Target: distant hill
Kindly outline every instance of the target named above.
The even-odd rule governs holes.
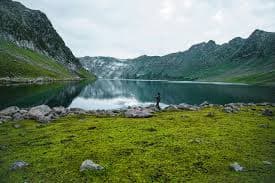
[[[47,77],[57,79],[74,79],[86,77],[93,77],[93,75],[87,72],[82,66],[79,61],[65,44],[61,37],[58,34],[45,14],[38,10],[32,10],[27,8],[23,5],[21,3],[10,0],[0,0],[0,78],[8,77],[13,78],[19,77],[26,78]]]
[[[80,58],[81,63],[92,72],[105,71],[105,72],[98,72],[98,77],[112,78],[143,79],[157,79],[180,80],[187,80],[192,81],[196,80],[205,81],[214,81],[241,82],[254,84],[275,85],[275,33],[271,32],[267,32],[260,30],[256,30],[246,39],[238,37],[233,39],[227,43],[220,45],[217,44],[212,40],[194,45],[186,51],[174,53],[163,56],[146,56],[146,55],[133,59],[128,59],[122,62],[118,59],[105,57],[88,57]],[[117,62],[122,63],[117,67]],[[104,74],[108,70],[109,71],[108,75]]]

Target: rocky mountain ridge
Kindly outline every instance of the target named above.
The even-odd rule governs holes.
[[[59,64],[63,66],[75,77],[82,77],[80,72],[85,72],[82,67],[79,61],[73,54],[71,50],[67,47],[62,39],[56,31],[51,23],[47,17],[44,13],[38,10],[32,10],[26,7],[20,3],[10,0],[0,0],[0,39],[1,43],[13,44],[20,48],[34,51],[36,55],[36,53],[41,54],[55,61]],[[3,46],[1,50],[7,50]],[[11,56],[11,51],[7,54]],[[12,55],[18,58],[18,55]],[[26,55],[22,55],[23,58]]]
[[[273,78],[275,70],[275,33],[271,32],[267,32],[260,30],[256,30],[246,39],[237,37],[224,44],[220,45],[217,44],[212,40],[194,45],[184,52],[179,52],[170,54],[163,56],[146,56],[146,55],[133,59],[128,59],[123,62],[123,67],[112,67],[107,78],[114,78],[139,79],[157,79],[180,80],[192,80],[221,81],[231,81],[253,83],[275,83]],[[118,60],[113,58],[103,57],[99,60],[92,57],[86,57],[86,59],[80,58],[81,63],[85,65],[91,72],[95,72],[97,70],[104,70]],[[99,75],[99,77],[106,77],[106,75]],[[88,64],[93,65],[93,67],[89,67]]]

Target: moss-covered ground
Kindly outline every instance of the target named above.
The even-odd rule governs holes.
[[[209,108],[198,111],[178,111],[157,113],[154,117],[146,119],[132,119],[121,117],[100,117],[84,115],[76,116],[68,116],[55,121],[47,125],[41,125],[34,121],[11,122],[0,125],[0,182],[125,182],[258,182],[275,182],[275,118],[261,115],[262,106],[255,109],[248,107],[243,107],[239,113],[234,114],[224,113],[221,108]],[[85,159],[90,159],[105,167],[105,171],[79,173],[79,167]],[[24,169],[15,171],[9,171],[10,165],[17,160],[23,160],[31,164]],[[229,169],[229,164],[237,161],[246,170],[242,172],[235,172]],[[262,161],[268,161],[274,163],[271,165],[265,165]],[[21,124],[21,128],[14,128],[14,123]],[[215,116],[207,117],[208,112],[213,112]]]

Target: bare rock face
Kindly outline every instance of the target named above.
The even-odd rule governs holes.
[[[148,118],[153,116],[151,112],[145,109],[131,109],[127,110],[124,114],[125,114],[125,117],[132,118]]]
[[[103,167],[95,163],[91,160],[86,160],[83,162],[82,163],[80,167],[80,172],[87,170],[94,170],[96,171],[105,169]]]

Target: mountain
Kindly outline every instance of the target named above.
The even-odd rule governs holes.
[[[86,70],[88,70],[101,78],[120,78],[122,73],[120,72],[128,65],[122,59],[118,59],[110,57],[87,57],[89,56],[81,58],[80,57],[80,61],[83,66]]]
[[[0,78],[7,77],[13,78],[18,77],[32,78],[41,77],[45,77],[57,79],[74,79],[86,77],[93,77],[92,74],[88,73],[82,66],[79,61],[65,44],[61,37],[58,34],[45,14],[38,10],[32,10],[17,2],[10,0],[0,0],[0,74]]]
[[[214,81],[241,82],[255,84],[275,85],[275,33],[271,32],[267,32],[260,30],[256,30],[246,39],[238,37],[233,39],[227,43],[221,45],[217,44],[212,40],[194,45],[184,52],[179,52],[170,54],[163,56],[148,56],[144,55],[134,59],[128,59],[122,62],[123,66],[117,67],[112,67],[111,74],[107,75],[98,73],[99,77],[111,78],[116,77],[130,79],[157,79],[180,80],[187,80],[192,81],[196,80],[203,81]],[[85,57],[80,59],[81,63],[92,72],[99,70],[106,71],[111,66],[120,60],[114,59],[116,58],[100,57],[102,59],[95,59],[99,57]]]

